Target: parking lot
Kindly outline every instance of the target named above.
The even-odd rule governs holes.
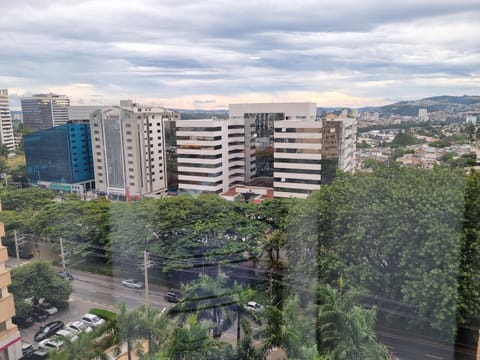
[[[52,321],[59,320],[63,321],[65,325],[69,322],[78,320],[93,307],[99,307],[106,308],[104,305],[100,306],[97,304],[81,299],[71,297],[69,303],[69,307],[53,315],[49,316],[47,323]],[[28,342],[32,344],[36,349],[39,345],[34,340],[34,336],[36,332],[40,329],[40,323],[34,323],[34,325],[28,328],[24,329],[19,329],[23,340]],[[115,310],[112,306],[108,310]]]

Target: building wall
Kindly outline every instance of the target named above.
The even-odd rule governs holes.
[[[10,151],[14,151],[16,146],[15,143],[11,114],[9,106],[8,91],[7,89],[0,89],[0,144],[6,146]]]
[[[5,236],[4,224],[0,222],[0,359],[17,360],[22,357],[21,342],[20,334],[16,326],[12,323],[11,319],[15,314],[15,309],[13,295],[8,292],[8,287],[11,283],[10,273],[5,264],[8,259],[7,248],[1,244],[1,238]]]
[[[123,107],[111,107],[106,109],[98,110],[92,114],[90,120],[92,132],[92,147],[97,190],[109,194],[113,197],[122,197],[161,196],[166,195],[167,179],[164,128],[164,123],[179,115],[174,112],[161,107],[147,106],[122,101]]]
[[[324,121],[323,126],[323,144],[322,153],[324,159],[338,159],[338,168],[344,171],[350,172],[354,172],[354,158],[356,147],[356,139],[357,123],[355,118],[340,118],[338,119],[332,119]]]
[[[68,109],[70,102],[66,96],[53,94],[37,94],[30,97],[21,99],[22,113],[24,126],[35,131],[43,130],[55,126],[66,124],[68,120]]]
[[[36,183],[43,181],[72,184],[92,180],[94,176],[93,169],[93,162],[91,150],[91,142],[89,124],[68,124],[43,130],[24,136],[24,143],[26,162],[27,178],[30,183]]]

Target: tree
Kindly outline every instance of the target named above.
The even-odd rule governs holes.
[[[389,358],[387,348],[377,342],[374,332],[375,316],[375,309],[365,309],[357,305],[358,297],[358,293],[351,291],[341,293],[328,285],[320,287],[318,292],[319,302],[317,324],[317,344],[319,353],[327,357],[332,360],[349,359],[371,359],[380,360]]]
[[[131,311],[127,310],[125,304],[120,304],[118,307],[120,311],[117,317],[116,322],[117,329],[119,337],[120,343],[126,342],[127,346],[127,352],[128,360],[132,360],[131,352],[133,346],[138,345],[136,341],[139,337],[141,333],[141,329],[142,321],[138,315],[137,311]]]
[[[26,299],[32,299],[33,303],[37,303],[39,299],[43,298],[50,303],[57,307],[62,308],[66,306],[70,295],[72,291],[72,287],[69,281],[63,279],[56,276],[51,264],[45,261],[35,261],[11,269],[12,282],[10,289],[14,296],[18,305]],[[19,305],[17,311],[22,309]]]
[[[97,345],[96,336],[99,335],[95,332],[93,333],[82,333],[78,335],[78,340],[68,343],[66,348],[61,352],[55,352],[52,354],[50,354],[50,359],[55,360],[105,360],[110,359],[104,350]]]
[[[169,333],[169,322],[167,316],[156,308],[147,305],[142,305],[137,312],[140,318],[141,322],[139,326],[139,331],[142,336],[148,338],[148,354],[152,355],[158,351],[160,345],[166,341]]]

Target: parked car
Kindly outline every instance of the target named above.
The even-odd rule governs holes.
[[[57,313],[58,311],[58,309],[54,306],[47,302],[44,302],[40,304],[39,307],[45,310],[49,315],[53,315]]]
[[[72,281],[74,279],[73,275],[67,272],[60,271],[56,272],[56,274],[57,276],[67,280]]]
[[[165,298],[166,301],[174,303],[177,303],[181,301],[183,297],[182,294],[176,291],[167,291],[164,298]]]
[[[54,335],[57,331],[64,328],[64,323],[61,321],[57,320],[49,323],[42,327],[41,328],[35,335],[34,340],[38,342],[43,340],[49,337]]]
[[[32,344],[29,343],[23,340],[21,341],[22,351],[22,355],[23,357],[28,359],[30,356],[35,350]]]
[[[249,301],[245,306],[247,309],[255,311],[260,311],[264,308],[263,307],[262,305],[257,303],[253,301]]]
[[[22,329],[27,328],[33,325],[35,321],[33,317],[29,315],[23,317],[21,316],[16,316],[12,317],[12,322]]]
[[[144,287],[144,283],[138,280],[134,279],[127,279],[123,281],[122,282],[122,286],[129,288],[138,290],[139,289],[143,289]]]
[[[32,353],[28,358],[28,360],[43,360],[48,358],[48,352],[44,349],[38,349]]]
[[[96,315],[88,313],[81,318],[81,321],[85,323],[88,326],[93,327],[97,327],[105,324],[105,320]]]
[[[62,340],[63,340],[62,338],[66,339],[69,342],[73,342],[79,339],[78,338],[78,337],[74,332],[67,329],[62,329],[58,331],[57,330],[55,337],[55,338],[59,338]]]
[[[43,308],[36,306],[35,306],[29,314],[36,322],[43,322],[47,320],[49,315],[47,311],[46,312]]]
[[[88,333],[92,332],[93,330],[92,328],[82,321],[74,321],[76,322],[71,322],[66,325],[66,328],[69,330],[74,332],[78,334],[83,332]]]
[[[62,350],[65,345],[64,341],[63,341],[59,339],[48,338],[39,342],[39,348],[49,350],[47,349]]]

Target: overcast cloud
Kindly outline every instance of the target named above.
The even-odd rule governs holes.
[[[1,5],[0,20],[0,88],[8,88],[12,95],[12,107],[19,106],[18,98],[27,94],[51,91],[68,95],[77,104],[115,103],[121,98],[160,103],[168,107],[213,109],[237,102],[280,101],[314,101],[320,106],[350,106],[379,105],[399,100],[441,95],[480,95],[480,2],[476,0],[441,1],[414,0],[258,1],[243,0],[235,3],[222,0],[201,1],[165,0],[19,0],[11,1],[4,0]]]

